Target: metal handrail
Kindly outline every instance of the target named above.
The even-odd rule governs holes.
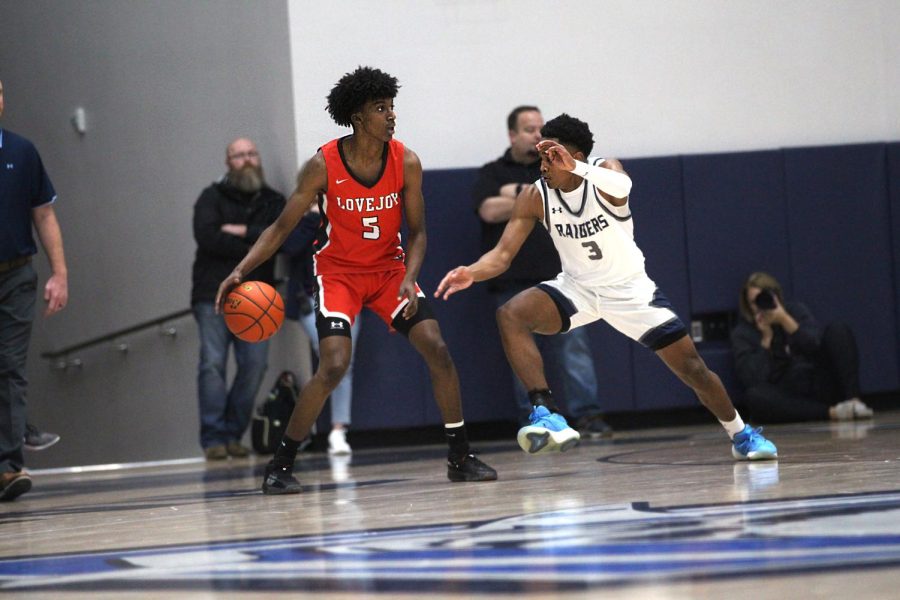
[[[191,314],[192,310],[188,308],[166,315],[120,330],[79,343],[59,350],[53,351],[42,352],[40,357],[48,359],[56,359],[63,358],[72,353],[80,350],[107,342],[115,340],[120,337],[156,326],[169,321]],[[174,332],[167,335],[174,335]],[[127,346],[123,350],[127,350]]]

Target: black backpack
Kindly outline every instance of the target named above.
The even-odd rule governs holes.
[[[253,418],[251,434],[253,449],[260,454],[273,454],[280,443],[289,421],[299,392],[299,388],[295,374],[290,371],[283,371],[278,377],[266,399],[257,409]]]

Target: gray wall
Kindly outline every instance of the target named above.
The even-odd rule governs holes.
[[[174,323],[179,333],[174,339],[162,337],[155,329],[123,339],[131,348],[124,356],[109,345],[77,353],[85,366],[60,372],[39,355],[188,307],[194,244],[191,227],[192,206],[201,189],[223,175],[225,144],[243,134],[257,141],[270,184],[286,191],[296,170],[287,13],[285,1],[156,1],[152,2],[4,0],[0,6],[0,77],[4,82],[6,105],[2,126],[27,136],[37,145],[59,194],[57,210],[62,226],[69,268],[70,304],[60,315],[36,321],[29,361],[31,421],[64,437],[56,447],[26,456],[30,467],[156,460],[199,455],[195,376],[198,341],[191,316]],[[302,337],[293,331],[274,342],[268,381],[277,369],[309,363]],[[68,123],[77,105],[86,109],[88,132],[80,137]],[[42,283],[47,277],[46,259],[38,258]]]

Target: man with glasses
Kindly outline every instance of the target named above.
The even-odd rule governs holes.
[[[193,269],[192,308],[198,327],[201,343],[198,376],[200,439],[207,460],[223,460],[230,456],[240,458],[248,455],[249,450],[240,443],[250,420],[255,399],[267,366],[268,342],[250,343],[239,340],[227,329],[223,315],[216,314],[214,302],[219,284],[237,265],[265,228],[277,218],[285,203],[284,196],[266,185],[257,148],[251,140],[239,137],[226,148],[227,173],[222,179],[203,190],[194,208],[193,226],[197,247]],[[274,261],[269,259],[248,275],[248,280],[259,280],[274,285]],[[237,371],[230,388],[227,383],[226,370],[229,347],[233,345]]]

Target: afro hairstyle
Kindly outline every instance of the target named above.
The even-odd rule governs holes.
[[[545,123],[541,130],[542,138],[557,139],[561,144],[572,146],[583,153],[586,157],[590,155],[594,145],[594,139],[587,123],[564,113]]]
[[[351,116],[360,111],[367,102],[374,100],[389,98],[395,98],[400,87],[396,78],[376,68],[359,66],[355,71],[345,74],[331,90],[327,98],[327,111],[337,124],[343,126],[352,126]]]

